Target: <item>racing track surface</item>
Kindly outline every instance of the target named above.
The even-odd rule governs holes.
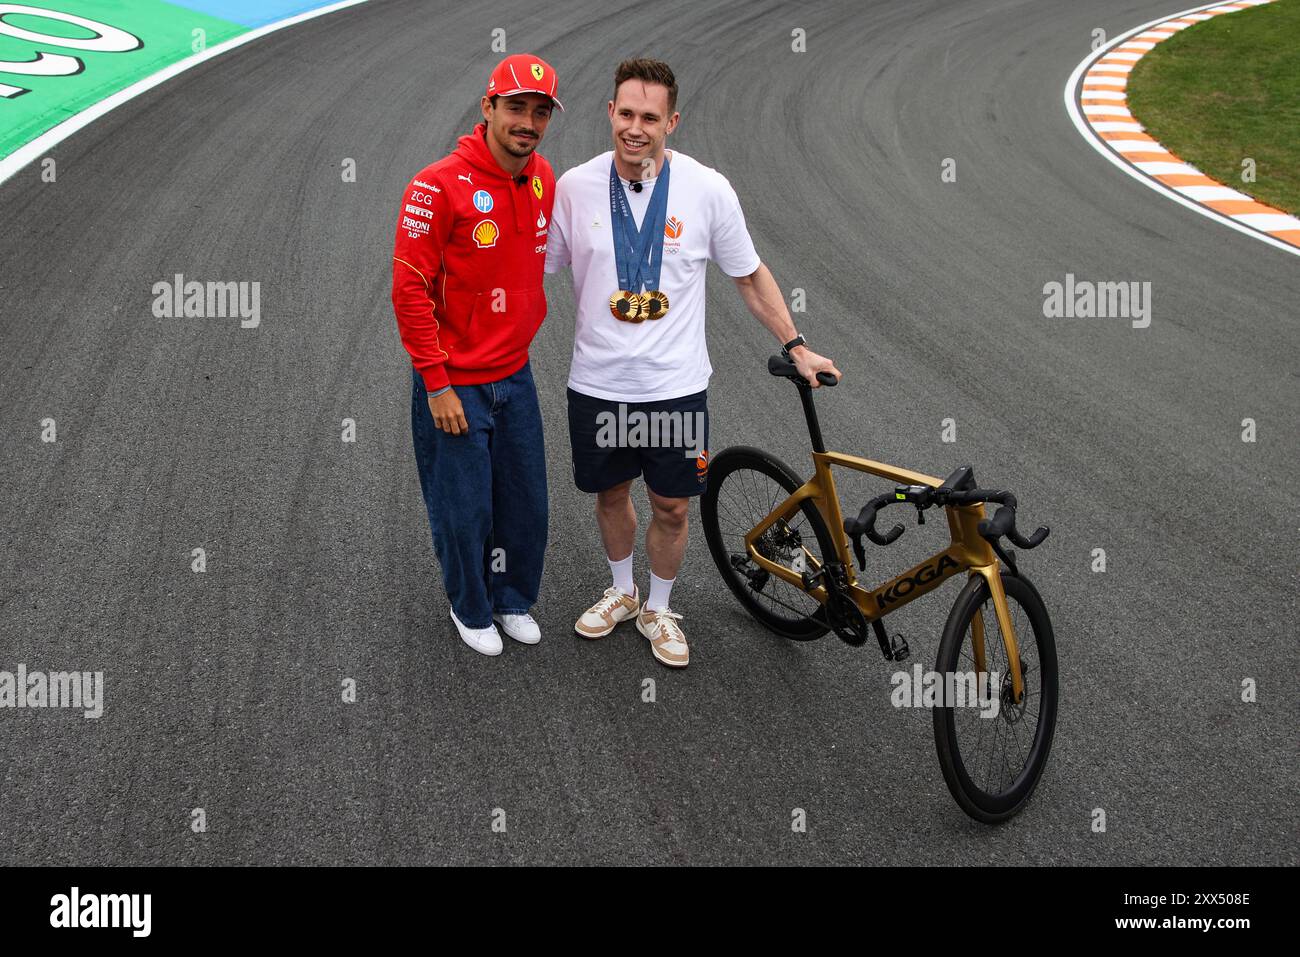
[[[0,668],[104,670],[108,699],[98,722],[65,712],[0,712],[0,827],[6,860],[25,863],[826,862],[883,863],[1295,863],[1297,302],[1300,280],[1293,258],[1194,215],[1117,172],[1081,140],[1061,107],[1061,89],[1099,26],[1112,35],[1182,6],[1153,0],[639,4],[560,12],[513,1],[490,12],[410,1],[369,3],[277,33],[188,72],[98,121],[57,149],[58,183],[41,184],[37,165],[0,187],[0,510]],[[927,716],[889,706],[889,667],[871,647],[783,644],[748,621],[717,579],[697,525],[673,604],[685,613],[694,663],[680,675],[657,666],[632,628],[583,644],[569,629],[607,577],[588,499],[570,486],[564,396],[573,313],[567,273],[547,280],[552,312],[532,350],[551,453],[551,551],[539,614],[545,642],[484,660],[455,640],[429,539],[409,442],[409,372],[387,301],[393,224],[405,180],[472,125],[496,27],[557,66],[568,111],[553,122],[543,150],[560,171],[608,147],[604,104],[621,55],[659,54],[678,69],[683,120],[671,144],[726,172],[742,197],[758,249],[783,287],[808,291],[800,328],[848,374],[818,401],[829,444],[942,476],[959,463],[1020,496],[1022,526],[1050,523],[1054,535],[1025,561],[1057,625],[1063,697],[1053,758],[1028,810],[996,831],[970,822],[946,793]],[[709,294],[714,447],[760,443],[806,472],[809,464],[794,390],[763,371],[773,346],[716,269]],[[153,319],[151,285],[173,277],[262,282],[262,326],[246,331],[233,319]],[[1152,282],[1153,324],[1042,317],[1043,284],[1077,278]],[[929,668],[955,583],[891,618]],[[937,549],[944,523],[932,521],[874,559],[879,579]],[[208,550],[207,574],[189,571],[194,546]],[[791,29],[806,29],[809,53],[790,52]],[[808,810],[808,833],[791,833],[794,807]],[[190,832],[193,807],[206,809],[208,833]],[[44,418],[57,420],[58,443],[39,442]],[[657,679],[657,704],[640,701],[643,678]],[[339,701],[345,677],[357,680],[357,704]],[[1258,442],[1240,441],[1244,417],[1258,421]],[[939,181],[945,157],[957,160],[957,183]],[[1257,681],[1258,702],[1240,701],[1242,679]],[[490,831],[493,808],[507,811],[507,833]],[[341,180],[344,157],[357,160],[358,183]],[[946,417],[957,420],[957,444],[940,441]],[[1091,572],[1092,549],[1105,548],[1107,572]],[[341,420],[351,417],[359,441],[340,442]],[[1106,833],[1092,832],[1093,808],[1107,811]],[[855,509],[869,486],[843,483]]]

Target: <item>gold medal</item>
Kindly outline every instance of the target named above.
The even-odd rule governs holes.
[[[610,296],[609,304],[612,315],[618,320],[636,323],[643,321],[645,317],[642,297],[636,293],[625,290],[620,290]]]
[[[664,317],[669,309],[669,299],[662,291],[654,290],[642,294],[642,313],[645,319],[656,320]]]

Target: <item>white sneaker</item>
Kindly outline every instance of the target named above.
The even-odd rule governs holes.
[[[636,624],[637,630],[651,642],[653,657],[668,667],[683,668],[689,664],[689,648],[683,631],[677,623],[684,617],[665,607],[658,610],[643,609],[637,617]]]
[[[451,617],[463,641],[477,652],[489,656],[495,656],[501,654],[503,649],[503,642],[494,624],[484,628],[469,628],[460,621],[452,609]]]
[[[499,624],[506,635],[519,642],[530,645],[539,643],[541,639],[540,627],[530,614],[494,614],[494,620]]]
[[[641,608],[639,592],[634,585],[633,594],[629,595],[612,586],[605,590],[602,598],[595,604],[584,612],[575,624],[575,631],[583,637],[589,639],[598,639],[611,633],[617,624],[636,615]]]

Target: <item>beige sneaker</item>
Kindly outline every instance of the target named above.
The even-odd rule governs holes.
[[[585,611],[575,624],[575,631],[586,639],[598,639],[611,633],[617,624],[630,618],[637,614],[641,607],[639,592],[635,587],[631,596],[612,586],[604,591],[604,596],[594,605]]]
[[[637,630],[650,641],[654,657],[662,663],[670,667],[686,667],[689,660],[689,651],[685,636],[677,623],[683,616],[666,608],[655,611],[645,609],[637,616]]]

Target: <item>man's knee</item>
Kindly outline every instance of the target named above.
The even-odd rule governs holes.
[[[685,527],[688,522],[690,498],[667,498],[650,492],[650,498],[655,520],[665,527],[675,530]]]
[[[617,512],[626,508],[630,498],[630,491],[632,479],[613,487],[597,493],[597,508],[605,512]]]

